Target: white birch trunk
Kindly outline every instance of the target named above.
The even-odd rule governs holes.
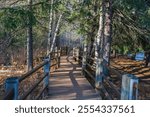
[[[49,21],[49,30],[48,37],[47,50],[47,55],[51,54],[50,53],[51,42],[52,32],[52,24],[53,10],[53,0],[51,0],[51,7],[49,17],[50,18]]]
[[[104,49],[103,58],[107,65],[109,65],[110,59],[111,44],[112,38],[112,0],[110,0],[110,1],[105,3],[106,5],[106,7],[107,11],[105,15],[105,21],[104,36]]]
[[[101,13],[99,20],[99,28],[97,36],[95,40],[95,59],[99,58],[100,56],[100,48],[101,50],[100,44],[102,41],[102,35],[101,37],[102,33],[102,26],[103,28],[102,23],[102,15]]]
[[[104,3],[102,0],[102,5],[101,9],[102,11],[100,15],[99,22],[99,28],[96,39],[95,40],[95,53],[96,67],[95,83],[95,87],[98,88],[100,88],[103,78],[103,60],[102,56],[103,50],[103,34],[104,30],[103,32],[104,28]]]
[[[56,26],[56,20],[57,22],[55,11],[53,11],[52,26],[51,39],[52,39],[51,42],[53,40],[55,32]]]
[[[50,50],[50,54],[52,52],[55,44],[56,38],[56,37],[59,27],[61,21],[62,15],[61,13],[57,22],[56,29],[55,30],[53,39],[52,44]]]

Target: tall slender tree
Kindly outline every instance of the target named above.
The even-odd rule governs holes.
[[[28,0],[28,6],[29,4],[28,8],[28,12],[29,10],[28,15],[28,20],[27,35],[27,69],[28,71],[32,69],[33,69],[33,41],[32,26],[32,19],[33,21],[32,14],[33,16],[32,11],[32,0]]]
[[[56,38],[59,27],[61,20],[61,19],[63,15],[61,14],[60,13],[59,18],[57,22],[56,28],[55,29],[53,38],[50,50],[51,53],[53,51],[56,40]]]
[[[50,0],[51,8],[50,6],[49,19],[49,29],[48,36],[47,49],[47,55],[51,54],[50,53],[50,50],[52,38],[52,26],[53,12],[53,7],[54,1],[52,0]]]
[[[112,14],[113,16],[112,7],[112,0],[106,0],[104,1],[105,7],[105,18],[104,33],[104,48],[103,46],[104,50],[103,56],[104,62],[106,62],[108,65],[110,61],[111,44],[112,38]]]
[[[104,35],[103,37],[104,33],[104,24],[105,16],[104,18],[105,14],[104,10],[105,6],[104,8],[105,3],[104,5],[104,0],[102,0],[101,3],[101,8],[99,20],[99,27],[97,35],[95,39],[95,53],[96,65],[96,69],[95,82],[96,80],[95,85],[95,87],[100,88],[100,84],[102,83],[103,75],[103,47],[104,37],[103,39]]]

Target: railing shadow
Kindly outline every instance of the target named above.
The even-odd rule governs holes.
[[[73,85],[74,89],[76,93],[76,99],[81,99],[83,97],[83,93],[82,90],[79,85],[76,79],[76,77],[75,77],[73,72],[77,70],[76,67],[79,65],[73,64],[74,63],[69,60],[70,54],[69,54],[66,59],[67,59],[67,63],[68,62],[72,65],[73,69],[69,71],[71,72],[69,72],[70,79]]]

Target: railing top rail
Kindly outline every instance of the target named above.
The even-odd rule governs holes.
[[[28,90],[28,92],[23,95],[20,99],[24,100],[25,99],[29,96],[32,91],[41,83],[46,76],[48,76],[48,73],[44,74],[40,80],[35,84],[32,86],[30,90]]]
[[[37,66],[30,71],[24,74],[19,78],[19,82],[23,81],[25,79],[29,76],[34,73],[41,68],[46,64],[48,64],[46,63],[50,61],[44,61],[43,63],[38,66]]]
[[[59,53],[60,51],[54,53],[57,53],[57,57],[55,57],[55,54],[53,58],[50,58],[52,57],[47,55],[45,58],[44,56],[44,62],[43,62],[31,70],[24,74],[20,76],[7,78],[6,83],[5,81],[6,86],[5,84],[6,88],[5,86],[6,93],[5,97],[2,99],[7,100],[12,100],[12,99],[16,100],[18,99],[19,91],[19,83],[26,79],[28,77],[32,75],[40,69],[42,68],[44,69],[44,73],[46,73],[42,76],[41,76],[40,80],[33,85],[20,99],[24,99],[29,96],[39,84],[43,81],[44,87],[38,96],[37,99],[39,99],[42,94],[45,93],[45,88],[46,90],[49,84],[50,71],[50,67],[55,66],[53,65],[58,65],[59,67],[60,61],[60,55]],[[50,63],[51,60],[53,60],[56,59],[56,64],[55,62],[52,66]]]

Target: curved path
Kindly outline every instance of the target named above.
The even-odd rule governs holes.
[[[101,99],[99,93],[95,91],[95,90],[90,84],[86,78],[82,76],[81,71],[81,67],[74,61],[72,56],[66,57],[68,56],[62,56],[61,59],[61,63],[60,68],[59,68],[55,71],[51,73],[49,89],[49,94],[46,98],[46,100],[99,100]]]

